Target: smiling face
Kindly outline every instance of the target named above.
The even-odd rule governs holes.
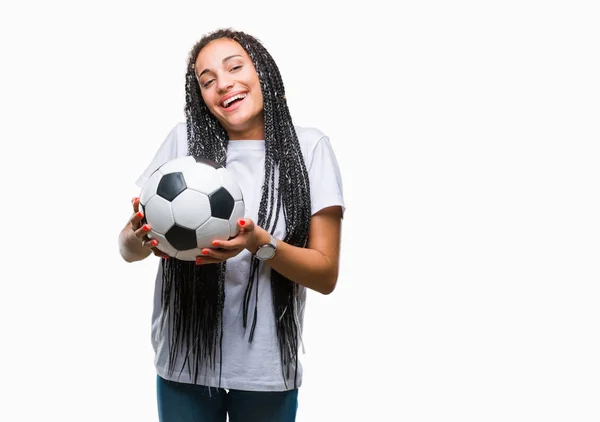
[[[236,41],[226,38],[222,38],[210,42],[201,50],[195,62],[195,69],[202,97],[210,111],[217,119],[228,133],[230,140],[243,139],[264,139],[264,125],[263,98],[259,80],[256,70],[250,58],[243,48]]]

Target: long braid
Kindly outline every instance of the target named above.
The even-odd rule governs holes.
[[[203,37],[190,51],[185,82],[185,109],[189,155],[209,158],[225,166],[229,139],[226,131],[211,113],[202,98],[194,67],[197,56],[203,47],[213,40],[227,38],[237,41],[248,54],[257,71],[263,97],[265,134],[265,160],[264,179],[256,224],[273,234],[281,211],[284,217],[286,232],[283,242],[306,248],[311,214],[309,179],[302,153],[285,98],[284,86],[278,67],[271,56],[258,40],[242,32],[223,29]],[[221,350],[225,264],[197,266],[193,263],[169,259],[164,264],[163,315],[168,315],[173,324],[170,342],[170,371],[174,371],[174,362],[181,350],[187,350],[182,368],[189,361],[188,369],[196,382],[201,365],[214,366],[217,344]],[[271,269],[272,300],[284,379],[284,383],[294,369],[294,387],[296,387],[298,364],[298,345],[300,333],[297,304],[298,285]],[[248,281],[243,303],[243,325],[248,328],[251,297],[255,298],[249,341],[252,341],[256,326],[258,309],[258,276],[261,262],[252,256]],[[182,277],[188,281],[178,282]]]

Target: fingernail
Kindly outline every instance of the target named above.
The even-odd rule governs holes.
[[[209,254],[208,253],[208,251],[206,250],[202,250],[202,254],[205,255]]]
[[[150,228],[148,224],[146,224],[141,228],[145,231],[150,231]]]
[[[238,222],[240,226],[244,226],[246,224],[244,220],[239,220],[239,222]]]
[[[151,243],[151,245],[155,247],[156,246],[158,245],[158,241],[156,240],[152,240]]]
[[[196,265],[198,265],[202,263],[202,259],[200,258],[196,258]]]
[[[144,215],[140,212],[139,212],[135,215],[139,218],[142,218],[143,216]]]
[[[218,241],[214,241],[213,240],[212,245],[216,247],[217,246],[219,245]]]
[[[170,257],[167,255],[162,255],[163,260],[164,259],[168,259]]]
[[[135,201],[139,198],[135,197],[133,198],[132,198],[131,202],[132,204],[136,202]]]

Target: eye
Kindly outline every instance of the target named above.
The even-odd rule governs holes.
[[[237,65],[239,66],[235,66],[230,69],[230,72],[236,71],[242,68],[243,66],[241,65]]]
[[[210,79],[212,80],[209,80],[203,83],[202,86],[204,88],[208,88],[210,85],[214,80],[215,79]]]

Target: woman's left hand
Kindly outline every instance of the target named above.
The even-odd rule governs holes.
[[[217,240],[212,243],[213,248],[204,248],[201,255],[196,258],[196,265],[221,263],[241,253],[244,249],[248,249],[253,254],[260,244],[261,232],[268,233],[263,229],[257,227],[251,219],[246,218],[238,221],[238,227],[239,231],[236,237],[230,240]]]

